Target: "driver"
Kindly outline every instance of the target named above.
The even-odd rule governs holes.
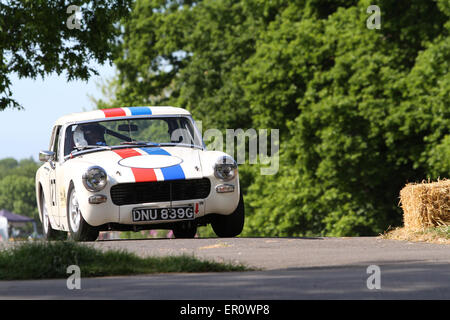
[[[84,135],[85,140],[87,141],[88,145],[106,146],[107,145],[104,137],[105,132],[105,128],[104,127],[97,124],[87,124],[89,125],[84,125],[82,128]]]

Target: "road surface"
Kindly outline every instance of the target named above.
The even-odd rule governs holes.
[[[67,290],[66,279],[27,281],[0,281],[0,299],[195,299],[207,300],[212,299],[234,300],[239,299],[261,300],[334,299],[450,299],[450,245],[406,242],[380,239],[375,237],[357,238],[256,238],[162,239],[101,241],[88,244],[101,249],[122,249],[134,252],[140,256],[171,255],[187,254],[201,258],[224,262],[241,263],[258,269],[258,271],[225,273],[163,274],[123,277],[81,278],[81,290]]]

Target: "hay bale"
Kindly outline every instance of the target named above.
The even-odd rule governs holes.
[[[431,227],[446,225],[450,225],[450,180],[447,179],[436,182],[411,183],[406,185],[400,192],[400,204],[403,210],[403,218],[405,228],[412,231],[416,231]]]

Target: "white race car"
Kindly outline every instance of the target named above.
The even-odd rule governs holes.
[[[36,196],[45,239],[56,239],[64,232],[68,232],[70,238],[77,241],[94,241],[100,232],[109,230],[134,231],[153,229],[172,229],[176,238],[191,238],[196,235],[197,226],[211,224],[218,237],[233,237],[240,234],[244,225],[244,205],[239,183],[237,165],[233,158],[223,152],[206,150],[203,140],[189,112],[181,108],[169,107],[131,107],[98,110],[72,114],[59,118],[54,125],[50,143],[50,151],[40,151],[39,159],[45,163],[36,172]]]

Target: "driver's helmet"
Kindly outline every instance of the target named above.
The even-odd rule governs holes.
[[[105,146],[106,144],[104,136],[105,132],[105,128],[103,126],[96,124],[87,124],[85,125],[78,125],[74,132],[74,142],[77,147],[82,147],[88,145],[94,145]]]

